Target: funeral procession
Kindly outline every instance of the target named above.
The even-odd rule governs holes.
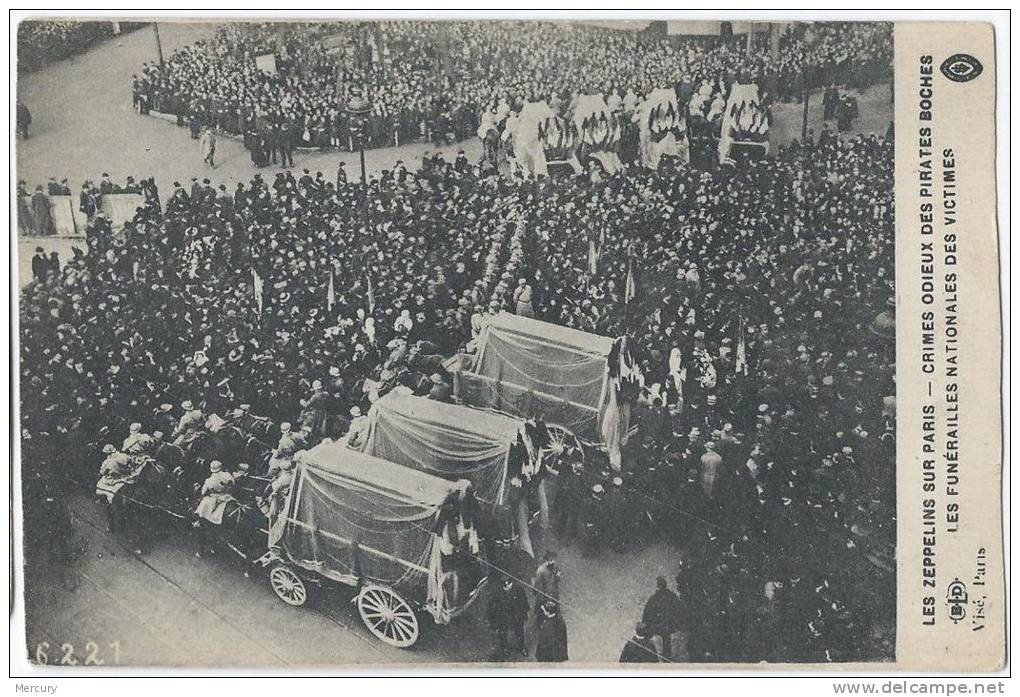
[[[890,662],[896,643],[895,339],[892,24],[872,22],[520,21],[431,18],[370,21],[115,21],[32,18],[18,23],[13,216],[17,232],[17,492],[28,660],[54,666],[334,666],[378,664],[582,665]]]

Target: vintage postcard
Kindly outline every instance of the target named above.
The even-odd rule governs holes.
[[[83,17],[22,15],[11,23],[17,58],[12,141],[17,438],[11,503],[14,537],[12,663],[27,675],[108,675],[127,668],[173,669],[536,669],[996,671],[1007,663],[1002,493],[1001,328],[996,183],[996,97],[1010,69],[996,62],[996,27],[985,23],[762,19],[474,17]]]

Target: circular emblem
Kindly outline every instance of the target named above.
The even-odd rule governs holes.
[[[980,75],[983,70],[983,66],[977,59],[970,55],[961,53],[952,55],[941,64],[940,69],[943,75],[950,80],[956,82],[967,82],[974,79]]]

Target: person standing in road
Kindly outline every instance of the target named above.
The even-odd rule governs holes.
[[[495,656],[497,660],[506,660],[512,658],[514,654],[527,655],[524,630],[530,608],[525,591],[511,578],[506,576],[490,596],[487,611],[487,620],[495,635]],[[510,644],[509,634],[513,635],[513,644]]]
[[[564,662],[568,660],[568,642],[567,629],[557,602],[548,600],[539,605],[537,631],[537,643],[535,653],[535,659],[539,662]]]
[[[19,101],[17,104],[16,117],[17,128],[23,140],[29,137],[28,129],[32,119],[31,113],[25,104]]]
[[[203,153],[203,161],[215,169],[215,163],[214,161],[216,145],[216,138],[212,128],[207,128],[202,132],[201,141],[201,145]]]
[[[560,597],[560,584],[562,576],[556,560],[556,553],[548,549],[544,554],[543,561],[536,570],[533,582],[536,598],[536,604],[540,606],[547,601],[552,600],[558,602]],[[537,615],[540,622],[542,615]]]
[[[642,622],[648,630],[649,636],[661,638],[661,655],[667,659],[672,658],[672,634],[678,629],[681,610],[679,598],[673,591],[669,590],[666,579],[660,575],[656,581],[657,588],[655,592],[646,603],[643,613]]]

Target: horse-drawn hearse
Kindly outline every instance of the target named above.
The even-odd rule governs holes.
[[[424,615],[443,626],[464,611],[476,598],[488,574],[477,530],[478,505],[466,480],[450,481],[361,453],[338,443],[325,441],[297,455],[295,472],[286,504],[270,531],[268,551],[257,563],[268,569],[271,587],[281,600],[296,607],[307,603],[312,589],[334,584],[358,588],[354,601],[363,622],[372,634],[387,644],[402,648],[413,646],[420,634],[419,618]]]
[[[306,605],[312,589],[338,585],[358,588],[354,601],[365,625],[377,638],[396,647],[410,647],[419,637],[419,616],[426,614],[437,624],[446,624],[463,611],[482,588],[488,572],[476,522],[481,509],[467,480],[450,481],[367,455],[328,439],[306,450],[300,450],[266,471],[272,451],[254,444],[241,428],[211,417],[203,429],[173,444],[147,435],[120,451],[109,444],[95,493],[107,501],[117,527],[124,527],[141,550],[145,531],[167,521],[199,533],[198,552],[226,548],[245,561],[245,577],[255,570],[265,570],[274,593],[288,605]]]
[[[479,337],[475,355],[463,357],[454,368],[454,395],[465,404],[527,418],[540,417],[547,426],[550,438],[549,449],[557,454],[570,445],[583,454],[585,446],[608,450],[611,460],[618,462],[620,446],[625,444],[630,427],[629,420],[630,403],[639,393],[640,376],[627,347],[626,336],[614,339],[502,311],[488,320]]]
[[[545,426],[539,422],[408,394],[395,389],[375,402],[368,414],[367,429],[361,449],[364,453],[452,481],[463,479],[469,480],[485,514],[482,523],[490,540],[516,541],[518,547],[530,553],[532,549],[528,532],[530,499],[534,498],[541,471],[541,452],[547,438]]]

